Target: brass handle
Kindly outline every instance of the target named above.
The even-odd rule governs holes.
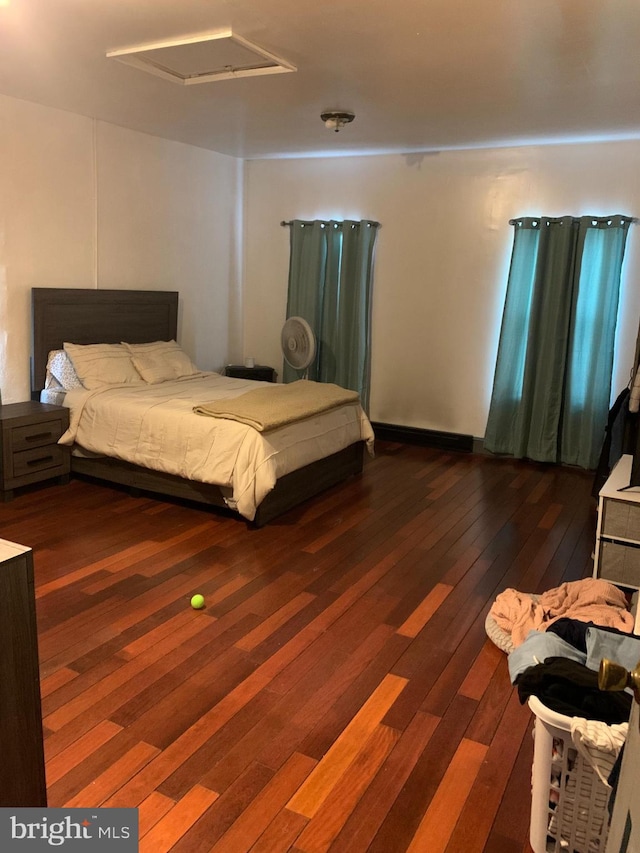
[[[598,685],[600,690],[607,691],[621,691],[628,687],[633,689],[635,699],[640,705],[640,661],[632,671],[627,671],[625,667],[605,658],[601,660],[598,675]]]

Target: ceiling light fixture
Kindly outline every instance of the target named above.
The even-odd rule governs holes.
[[[347,124],[353,121],[355,117],[354,113],[346,111],[326,111],[321,114],[321,119],[327,128],[337,132]]]

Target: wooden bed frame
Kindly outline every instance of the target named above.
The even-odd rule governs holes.
[[[159,340],[177,340],[178,291],[91,290],[81,289],[34,288],[32,292],[32,398],[37,400],[45,383],[47,357],[50,350],[61,349],[65,341],[79,344],[128,342],[143,343]],[[341,451],[282,477],[259,506],[252,525],[259,527],[311,497],[353,475],[362,472],[365,442],[359,441]],[[241,519],[242,517],[228,508],[218,487],[155,471],[108,457],[86,458],[71,455],[71,472],[170,497],[189,500],[224,509]]]

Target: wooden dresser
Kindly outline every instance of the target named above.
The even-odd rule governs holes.
[[[0,807],[43,807],[47,805],[43,740],[33,565],[33,555],[29,548],[0,538]]]

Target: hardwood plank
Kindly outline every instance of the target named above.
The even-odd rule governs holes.
[[[476,712],[470,723],[466,734],[470,738],[484,744],[490,744],[499,726],[505,709],[516,693],[511,686],[508,674],[504,667],[498,667],[495,672],[487,688],[480,699]]]
[[[127,548],[115,552],[110,555],[57,578],[40,586],[37,592],[38,598],[58,589],[65,588],[71,582],[105,570],[111,574],[119,574],[132,568],[137,569],[139,561],[163,552],[169,545],[190,539],[208,531],[210,527],[208,522],[195,528],[190,528],[167,541],[153,541],[145,540],[135,543]]]
[[[444,717],[440,720],[406,780],[401,790],[386,814],[368,848],[371,853],[386,853],[396,847],[404,851],[411,841],[428,806],[437,789],[456,750],[465,733],[469,721],[477,704],[465,697],[456,696]]]
[[[143,839],[147,832],[175,805],[175,801],[154,790],[138,807],[139,833],[139,838]]]
[[[63,667],[71,667],[79,673],[85,673],[101,663],[108,662],[128,643],[137,639],[167,619],[184,610],[183,601],[175,600],[154,613],[119,632],[109,622],[110,614],[106,614],[106,618],[102,623],[97,620],[97,614],[91,629],[78,629],[71,638],[65,635],[61,643],[57,643],[55,638],[50,638],[51,648],[56,650],[48,654],[43,651],[41,657],[43,674],[49,674]],[[47,600],[47,606],[51,606]]]
[[[353,810],[400,737],[400,732],[380,724],[373,731],[343,775],[300,835],[296,838],[296,847],[306,853],[326,853],[336,836],[340,831]]]
[[[265,688],[254,699],[235,714],[231,720],[191,756],[184,761],[160,786],[160,790],[170,796],[178,797],[197,779],[207,786],[222,793],[229,789],[255,760],[260,748],[270,735],[280,731],[279,721],[287,709],[279,706],[278,699]],[[268,768],[276,771],[278,766]]]
[[[406,685],[406,680],[389,674],[384,678],[379,687],[372,695],[322,759],[307,781],[286,806],[291,810],[312,818],[329,795],[334,786],[362,748],[362,742],[368,738]]]
[[[372,695],[381,688],[390,675],[396,676],[391,671],[407,640],[397,635],[391,635],[376,657],[371,660],[349,687],[331,707],[328,713],[323,717],[300,745],[300,751],[319,759],[326,755],[347,727],[351,725],[356,717],[370,700]]]
[[[142,565],[147,561],[153,561],[154,568],[159,569],[161,563],[154,561],[161,555],[166,559],[167,555],[176,562],[203,550],[204,543],[210,545],[211,529],[211,523],[208,521],[166,538],[147,540],[136,544],[123,552],[119,552],[95,563],[94,570],[105,570],[114,577],[105,579],[84,587],[84,591],[90,594],[98,592],[112,584],[134,569],[138,573]]]
[[[234,639],[242,635],[255,624],[252,618],[246,617],[237,622],[235,613],[217,620],[213,620],[200,631],[166,652],[162,658],[154,662],[149,669],[156,677],[148,683],[139,684],[137,690],[131,691],[132,695],[121,695],[122,702],[110,713],[113,720],[124,726],[131,726],[139,721],[145,713],[156,707],[176,691],[181,685],[185,685],[195,673],[202,672],[204,662],[211,662],[215,669],[215,662],[222,653],[229,651]],[[146,682],[147,669],[142,673]]]
[[[170,651],[143,671],[139,676],[128,681],[126,690],[120,689],[107,695],[79,717],[76,717],[52,735],[46,743],[52,755],[72,744],[78,736],[89,729],[98,720],[108,715],[121,725],[129,725],[136,716],[175,686],[174,671],[180,669],[179,681],[195,667],[200,665],[199,655],[205,650],[216,647],[225,624],[223,619],[210,623],[209,627]],[[114,662],[121,666],[122,661],[114,657]]]
[[[122,731],[121,727],[108,720],[103,720],[92,729],[81,737],[71,746],[54,756],[49,758],[45,747],[47,786],[51,786],[77,766],[86,760],[89,756]]]
[[[236,647],[246,651],[251,651],[286,623],[317,597],[309,593],[303,592],[284,605],[249,633],[236,642]]]
[[[41,698],[45,698],[60,688],[77,678],[78,672],[66,667],[57,670],[47,677],[41,677]]]
[[[269,679],[254,672],[219,702],[150,762],[148,766],[120,789],[105,805],[116,806],[136,806],[202,745],[223,726],[262,689],[268,684]]]
[[[483,853],[523,853],[523,848],[521,844],[519,844],[511,839],[495,834],[489,835],[489,837],[483,849]],[[525,853],[531,853],[530,849],[529,851],[525,851]]]
[[[278,814],[250,849],[250,853],[281,853],[290,849],[304,827],[307,823],[307,817],[285,810]]]
[[[292,794],[305,781],[316,766],[315,761],[295,752],[286,764],[275,775],[272,780],[220,839],[211,849],[211,853],[247,853],[283,807]]]
[[[486,754],[488,747],[463,737],[436,792],[407,849],[407,853],[420,853],[428,849],[430,853],[442,853],[445,849]]]
[[[201,617],[196,612],[183,608],[172,617],[167,619],[141,636],[126,645],[119,650],[119,655],[128,661],[144,653],[164,639],[190,625],[195,633],[204,628]],[[179,642],[180,635],[171,638]]]
[[[473,668],[475,658],[487,642],[484,624],[485,619],[483,615],[474,620],[448,661],[426,696],[421,708],[441,717],[446,711],[456,694],[466,695],[459,687],[470,667]],[[476,695],[472,695],[468,698],[476,699]],[[485,691],[477,698],[482,699]],[[448,650],[444,648],[445,656]]]
[[[280,766],[292,747],[302,752],[302,742],[306,741],[306,754],[315,752],[309,749],[308,739],[315,730],[328,716],[346,694],[352,684],[360,679],[372,662],[384,656],[384,651],[388,644],[395,642],[392,629],[388,626],[384,625],[378,627],[344,663],[338,666],[324,683],[322,688],[303,698],[303,702],[298,709],[294,703],[291,709],[290,725],[276,736],[269,738],[264,742],[258,757],[260,761],[275,769]],[[342,719],[344,729],[344,720],[349,718],[347,713]],[[285,703],[289,693],[282,698]]]
[[[531,714],[527,707],[521,707],[517,694],[513,692],[502,717],[501,724],[489,746],[485,760],[476,778],[451,838],[447,847],[447,853],[464,849],[470,853],[483,851],[489,835],[507,785],[509,776],[505,771],[505,767],[512,767],[518,753],[524,731],[530,728]],[[526,808],[530,809],[530,798],[526,796]]]
[[[243,774],[218,799],[180,840],[172,847],[172,853],[208,853],[213,847],[245,812],[267,787],[274,777],[273,771],[253,761]]]
[[[395,747],[353,810],[331,847],[331,853],[365,853],[407,780],[441,720],[426,714],[417,713],[401,736]]]
[[[318,552],[344,533],[354,527],[371,514],[371,508],[364,507],[353,514],[352,517],[345,519],[339,524],[335,525],[333,529],[308,544],[304,547],[305,552],[313,554]]]
[[[563,510],[563,504],[554,503],[549,506],[538,524],[539,527],[543,529],[549,530],[553,527],[559,516]]]
[[[167,853],[174,845],[216,800],[219,795],[215,792],[197,784],[189,791],[141,838],[140,853]]]
[[[89,805],[100,806],[110,796],[144,767],[159,753],[158,749],[141,741],[127,753],[76,795],[64,803],[65,808],[75,808]]]
[[[311,645],[274,677],[270,689],[277,693],[284,694],[290,691],[300,679],[305,677],[309,669],[320,658],[339,650],[339,657],[344,658],[362,646],[379,625],[384,623],[384,617],[394,603],[387,598],[377,599],[370,595],[365,595],[337,620],[332,631],[320,634]]]
[[[160,748],[164,748],[174,741],[196,723],[211,706],[224,699],[253,672],[253,667],[236,648],[231,647],[212,659],[209,663],[194,667],[195,671],[174,689],[148,709],[138,714],[137,719],[129,724],[128,729],[133,735],[142,739],[146,735],[149,741]],[[181,696],[181,704],[176,703],[177,694]]]
[[[55,732],[74,719],[94,707],[99,700],[113,695],[116,690],[121,691],[128,682],[135,681],[135,690],[141,687],[140,676],[153,663],[162,658],[167,651],[205,629],[208,624],[203,621],[191,620],[179,631],[173,633],[162,641],[157,643],[143,654],[127,662],[103,679],[98,687],[93,685],[63,707],[44,717],[44,723]],[[118,704],[122,701],[121,694],[112,700]]]
[[[507,838],[517,845],[520,850],[526,847],[530,829],[530,809],[522,808],[522,793],[531,784],[533,756],[533,719],[529,725],[525,727],[522,738],[521,745],[509,776],[504,794],[502,798],[488,840],[488,844],[494,835],[503,838]]]
[[[412,674],[404,691],[385,716],[384,723],[400,730],[404,730],[418,710],[427,710],[433,714],[432,710],[424,707],[425,700],[449,662],[445,651],[437,642],[433,641],[426,645],[422,654],[422,663],[419,671]],[[404,675],[398,662],[392,668],[394,674]],[[433,716],[441,716],[440,713]]]
[[[481,650],[471,665],[458,690],[460,694],[476,700],[481,699],[497,668],[504,659],[504,653],[488,640],[483,645]]]
[[[424,627],[432,616],[452,591],[453,587],[447,584],[438,583],[414,611],[398,629],[398,633],[404,636],[414,638]]]
[[[125,604],[117,597],[113,597],[93,607],[84,607],[75,615],[63,622],[57,631],[44,633],[43,657],[47,657],[47,647],[54,642],[59,649],[62,644],[73,645],[77,640],[78,634],[91,633],[101,621],[108,620],[110,636],[114,636],[134,625],[139,621],[159,611],[165,606],[174,602],[178,599],[182,599],[186,607],[192,593],[205,585],[205,581],[210,575],[209,570],[205,569],[193,577],[179,573],[148,589],[140,595],[134,594],[133,598]]]

